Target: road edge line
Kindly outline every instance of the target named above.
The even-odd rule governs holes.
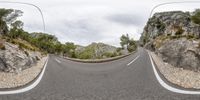
[[[164,82],[160,76],[159,75],[156,68],[155,67],[153,60],[150,54],[149,55],[149,51],[148,53],[153,69],[154,75],[155,75],[157,80],[160,84],[161,86],[168,90],[172,92],[183,94],[194,94],[192,95],[196,94],[200,94],[200,91],[192,91],[179,89],[171,86]]]
[[[127,64],[128,67],[130,65],[137,60],[140,56],[139,54],[137,57],[132,60],[132,61]]]
[[[14,94],[16,94],[26,92],[36,87],[40,82],[44,74],[49,58],[49,54],[48,56],[42,71],[37,79],[31,84],[23,88],[14,90],[2,91],[0,91],[0,95]]]

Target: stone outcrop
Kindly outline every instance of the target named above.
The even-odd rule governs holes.
[[[148,21],[145,27],[141,37],[140,40],[142,44],[145,44],[145,47],[150,50],[156,52],[163,60],[164,61],[176,67],[193,70],[196,71],[200,70],[200,27],[199,25],[192,22],[190,13],[188,12],[177,11],[174,11],[170,12],[165,12],[155,13]]]
[[[150,41],[156,37],[160,35],[166,35],[170,36],[181,35],[187,36],[188,35],[193,35],[198,38],[200,37],[200,29],[199,25],[196,24],[191,21],[191,17],[189,12],[175,11],[171,11],[173,12],[167,12],[155,13],[148,21],[144,29],[143,33],[140,40],[147,39],[146,41]],[[143,40],[142,42],[144,42]]]
[[[189,69],[192,70],[196,71],[200,70],[200,50],[199,43],[200,41],[190,40],[185,39],[187,38],[183,38],[179,39],[176,39],[168,41],[165,41],[160,48],[156,49],[156,53],[162,58],[164,62],[167,62],[174,66],[181,68]]]
[[[22,70],[26,69],[37,63],[37,61],[41,59],[41,53],[35,51],[31,51],[19,49],[18,45],[11,44],[11,43],[6,42],[4,43],[5,49],[6,50],[0,50],[0,69],[1,71],[10,72],[18,72]]]
[[[95,53],[95,57],[96,55],[97,57],[102,55],[103,53],[108,52],[112,53],[116,52],[116,47],[112,46],[102,43],[93,43],[90,45],[88,45],[95,48],[94,53]]]

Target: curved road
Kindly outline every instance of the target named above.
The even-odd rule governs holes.
[[[49,59],[45,73],[40,83],[33,89],[27,92],[18,94],[6,95],[0,95],[0,100],[200,100],[200,95],[185,95],[171,92],[162,87],[158,82],[153,72],[152,66],[148,55],[146,51],[142,49],[139,49],[138,52],[130,56],[117,60],[109,62],[93,64],[91,63],[82,63],[70,61],[51,55]]]

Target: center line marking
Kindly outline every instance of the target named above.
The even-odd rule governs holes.
[[[59,60],[55,58],[55,60],[59,63],[61,63],[61,61],[59,61]]]
[[[138,59],[140,56],[139,55],[129,63],[126,65],[128,66]]]

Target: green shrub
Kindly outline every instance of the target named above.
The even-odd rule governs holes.
[[[119,52],[123,49],[121,48],[117,48],[116,51]]]
[[[92,59],[92,54],[88,52],[84,52],[82,53],[77,57],[80,59]]]
[[[135,51],[137,47],[136,45],[131,45],[127,47],[128,51],[131,52]]]
[[[95,49],[87,48],[82,52],[78,53],[74,56],[80,59],[92,59],[93,58],[94,50]]]
[[[113,52],[107,52],[102,55],[108,58],[112,57],[116,57],[117,55],[117,53],[115,52],[111,53]]]
[[[191,18],[192,22],[193,22],[200,25],[200,9],[196,9],[192,14]]]
[[[115,57],[119,55],[118,54],[117,52],[114,52],[111,57]]]
[[[71,57],[73,58],[77,58],[76,54],[74,52]]]
[[[102,56],[107,57],[111,57],[112,53],[111,52],[107,52],[102,55]]]

